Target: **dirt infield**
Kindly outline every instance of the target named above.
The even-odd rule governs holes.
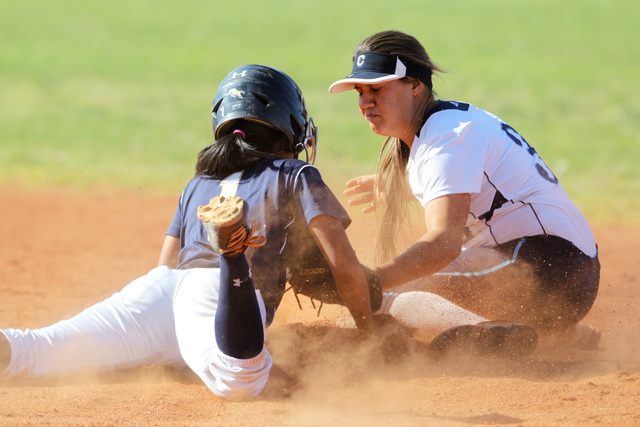
[[[602,329],[603,337],[599,350],[581,352],[543,346],[526,359],[513,361],[477,360],[437,361],[420,354],[383,361],[368,348],[353,344],[349,331],[318,327],[319,322],[344,314],[338,307],[324,307],[319,318],[309,301],[302,301],[302,312],[288,293],[268,336],[275,361],[299,382],[293,390],[278,374],[266,394],[253,402],[229,403],[214,396],[187,369],[155,367],[111,373],[33,380],[0,379],[0,424],[105,425],[242,425],[261,426],[284,425],[345,426],[511,424],[530,426],[553,425],[640,425],[640,317],[636,305],[640,295],[639,230],[612,226],[598,226],[594,229],[601,253],[602,277],[599,297],[585,321]],[[65,318],[106,297],[155,266],[162,239],[175,208],[176,198],[150,198],[139,194],[102,190],[90,197],[63,190],[23,191],[0,188],[1,211],[0,232],[0,327],[37,328]],[[356,216],[348,233],[367,261],[371,225]]]

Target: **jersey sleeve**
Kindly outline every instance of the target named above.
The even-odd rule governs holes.
[[[454,129],[436,134],[422,140],[416,140],[412,148],[408,165],[410,185],[415,195],[424,207],[431,200],[448,194],[477,193],[481,190],[480,186],[484,170],[485,151],[482,145],[468,137],[468,133],[472,131],[470,123],[460,123]]]
[[[349,215],[333,193],[324,182],[319,171],[316,167],[307,164],[303,166],[298,170],[294,183],[294,192],[300,204],[307,226],[313,218],[322,215],[329,215],[339,220],[345,228],[352,222]]]
[[[182,205],[183,195],[181,195],[178,203],[176,209],[173,219],[165,235],[167,235],[179,238],[182,236],[184,227],[183,226],[183,222]]]

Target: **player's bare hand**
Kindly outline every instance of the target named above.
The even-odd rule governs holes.
[[[353,206],[369,204],[362,209],[363,214],[370,213],[375,211],[376,207],[374,194],[374,190],[376,179],[376,175],[374,174],[357,177],[348,181],[346,184],[346,188],[343,193],[347,197],[360,195],[357,197],[353,198],[348,201],[349,206]]]

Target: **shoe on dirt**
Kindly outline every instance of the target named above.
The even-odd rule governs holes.
[[[536,330],[532,327],[524,324],[506,321],[487,321],[472,325],[458,326],[447,330],[434,338],[430,345],[430,349],[443,353],[453,353],[486,356],[519,357],[532,353],[537,348],[538,338]]]

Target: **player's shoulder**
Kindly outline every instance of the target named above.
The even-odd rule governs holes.
[[[209,175],[197,175],[189,180],[186,185],[183,192],[186,192],[195,188],[208,185],[214,180],[219,181],[216,178]]]
[[[246,170],[243,175],[243,181],[250,182],[260,186],[269,185],[277,187],[291,187],[301,180],[301,176],[304,181],[315,181],[322,180],[319,172],[316,167],[301,160],[295,159],[267,159],[254,167]]]
[[[202,199],[204,195],[210,197],[210,194],[215,194],[218,190],[220,186],[220,179],[216,177],[208,175],[199,175],[192,178],[185,186],[181,194],[180,199],[180,203],[188,203],[195,199]]]
[[[279,167],[286,170],[296,170],[308,166],[314,166],[299,159],[277,159],[271,161]]]
[[[267,165],[267,169],[272,168],[276,170],[281,173],[295,177],[301,174],[306,174],[310,173],[315,174],[319,174],[318,169],[313,165],[301,160],[297,159],[279,159],[275,160],[272,160],[271,163]]]

